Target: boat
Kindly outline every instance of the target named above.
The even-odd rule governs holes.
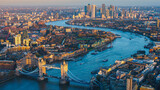
[[[146,45],[143,47],[149,49],[155,45],[153,44],[155,43],[152,42],[148,43],[148,45]]]
[[[109,60],[107,59],[105,60],[103,60],[103,62],[107,62]]]
[[[85,63],[83,62],[81,63],[79,64],[81,65]]]
[[[91,55],[95,55],[99,53],[95,52],[93,53],[91,53]]]
[[[129,40],[132,40],[132,38],[129,38]]]
[[[100,69],[96,70],[95,70],[90,73],[92,74],[97,74],[99,70]]]
[[[115,34],[116,36],[116,38],[121,38],[121,36],[117,34]]]
[[[145,38],[145,41],[147,41],[149,40]]]

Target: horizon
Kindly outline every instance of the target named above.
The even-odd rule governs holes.
[[[35,7],[38,6],[44,7],[48,6],[61,7],[70,7],[83,6],[89,4],[94,4],[98,6],[102,6],[100,5],[105,4],[107,6],[111,5],[118,6],[158,6],[160,5],[160,1],[158,0],[146,0],[148,1],[144,0],[143,1],[141,0],[129,0],[131,1],[125,0],[98,0],[100,1],[92,0],[93,1],[87,0],[75,0],[77,1],[69,0],[57,0],[59,1],[51,0],[40,0],[42,1],[36,0],[16,0],[12,1],[8,0],[0,0],[1,4],[0,2],[0,6],[4,7],[9,6],[25,7],[28,6],[34,7],[35,5]]]
[[[87,5],[88,4],[84,5],[78,5],[80,6],[74,5],[71,6],[67,5],[69,6],[65,5],[67,6],[57,5],[33,5],[35,6],[31,5],[25,5],[27,6],[21,5],[16,5],[18,6],[14,5],[1,5],[0,8],[58,8],[56,9],[60,8],[58,9],[63,8],[69,9],[72,8],[74,9],[79,8],[85,8],[83,7]],[[160,6],[116,6],[120,8],[121,8],[125,7],[123,8],[127,7],[125,8],[132,7],[130,8],[139,7],[137,8],[146,7],[158,7],[159,9]],[[96,4],[97,8],[101,8],[101,5],[97,5]],[[111,5],[106,5],[106,7],[108,7],[113,4],[109,4]],[[112,5],[115,6],[117,5]],[[93,5],[95,5],[94,3]],[[90,3],[89,2],[89,4],[90,4]],[[91,3],[91,5],[92,5],[92,4]]]

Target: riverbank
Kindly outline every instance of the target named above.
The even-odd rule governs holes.
[[[51,33],[46,33],[46,35],[42,38],[46,38],[44,39],[46,40],[42,40],[41,41],[41,37],[38,39],[40,44],[43,41],[43,48],[45,50],[48,52],[50,52],[53,56],[52,58],[55,60],[65,60],[63,59],[71,60],[68,58],[72,58],[80,56],[85,54],[91,50],[95,49],[99,51],[102,51],[107,49],[111,47],[107,47],[108,44],[113,42],[116,38],[120,37],[121,36],[110,32],[98,30],[96,29],[88,29],[74,28],[70,27],[56,26],[49,25],[46,27],[49,27],[50,31],[46,31]],[[47,55],[43,57],[46,57],[47,60]],[[51,59],[50,59],[50,60],[54,61]],[[50,63],[49,59],[48,60]],[[39,55],[38,53],[37,55]]]
[[[7,76],[2,79],[0,79],[0,84],[3,83],[4,83],[13,79],[16,78],[16,75],[10,75],[12,76]]]
[[[113,30],[105,28],[100,28],[84,27],[82,26],[68,25],[64,23],[68,20],[62,20],[64,21],[60,21],[50,22],[46,24],[49,25],[55,25],[60,26],[77,28],[94,29],[105,31],[108,31],[113,33],[118,34],[122,37],[121,38],[117,38],[113,43],[112,42],[113,48],[108,49],[98,53],[97,55],[92,55],[90,54],[94,52],[94,50],[89,52],[80,59],[82,60],[75,62],[68,62],[68,67],[71,72],[79,78],[85,80],[89,80],[94,76],[90,73],[93,71],[99,69],[99,67],[106,67],[111,65],[109,64],[114,64],[115,60],[120,60],[124,58],[128,58],[139,50],[145,50],[146,52],[150,51],[148,49],[144,49],[144,45],[147,45],[150,41],[150,39],[147,40],[149,41],[145,41],[144,36],[141,36],[129,33],[130,32],[123,32],[119,30]],[[2,84],[0,88],[0,89],[5,90],[21,90],[23,87],[23,90],[38,90],[44,88],[42,89],[49,90],[62,90],[66,89],[71,90],[88,90],[89,88],[88,86],[81,84],[76,83],[72,83],[68,86],[67,87],[59,86],[59,80],[53,79],[49,79],[48,82],[44,82],[42,85],[39,81],[35,80],[32,80],[24,78],[19,78],[18,80],[16,79],[11,80],[11,82],[7,82],[7,84]],[[49,75],[54,75],[59,76],[60,71],[58,70],[48,70],[47,73]],[[60,62],[56,62],[58,63],[54,63],[55,66],[58,66]],[[108,59],[108,62],[103,62],[101,61],[105,60]],[[132,37],[132,41],[128,39]],[[80,64],[83,63],[85,64]],[[22,83],[19,83],[20,82]]]
[[[82,23],[74,23],[74,20],[70,20],[65,23],[69,25],[74,25],[88,27],[102,28],[114,29],[119,30],[120,30],[124,32],[127,32],[136,33],[147,37],[154,41],[159,41],[159,39],[157,38],[152,37],[154,36],[151,36],[151,34],[147,34],[152,32],[148,32],[148,30],[145,31],[145,30],[142,31],[136,28],[136,29],[131,28],[131,29],[128,28],[127,30],[126,27],[120,27],[116,25],[117,26],[111,26],[107,25],[109,26],[101,25],[97,25],[99,24],[93,25],[95,24],[90,25],[90,24],[87,25],[81,22]],[[153,33],[155,33],[154,31]],[[103,21],[104,21],[104,20],[103,19]],[[90,23],[91,23],[91,22],[90,21]]]

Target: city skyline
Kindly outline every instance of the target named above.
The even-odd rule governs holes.
[[[71,0],[57,0],[59,1],[55,0],[11,0],[13,1],[7,0],[0,0],[1,4],[0,2],[0,5],[5,6],[77,6],[75,5],[80,6],[85,5],[89,3],[92,4],[101,5],[103,3],[107,5],[111,5],[110,4],[118,6],[156,6],[160,5],[160,1],[158,0],[129,0],[131,1],[125,0],[98,0],[100,1],[95,0],[89,1],[91,0],[75,0],[77,1]]]

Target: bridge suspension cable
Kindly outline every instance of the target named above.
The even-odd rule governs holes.
[[[71,81],[73,81],[78,83],[89,84],[89,83],[82,81],[77,80],[73,78],[73,77],[68,74],[70,82]]]
[[[81,81],[81,79],[80,79],[73,74],[72,73],[69,69],[68,72],[69,73],[75,78],[76,78],[76,79]]]
[[[34,73],[37,72],[38,72],[38,68],[34,69],[36,70],[30,72],[23,69],[19,70],[19,72],[25,75],[29,75]]]
[[[73,74],[72,73],[72,72],[68,70],[67,74],[71,80],[77,82],[82,83],[89,84],[90,82],[82,80],[77,77]]]

